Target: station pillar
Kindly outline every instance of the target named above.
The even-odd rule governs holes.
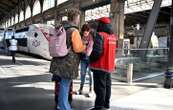
[[[31,24],[34,24],[33,11],[33,5],[29,7],[31,7],[31,15],[30,20]]]
[[[168,65],[167,70],[165,74],[164,88],[169,88],[167,89],[172,88],[173,88],[173,3],[172,3],[170,20],[170,37],[169,46],[168,61]]]
[[[57,2],[59,1],[55,0],[54,7],[55,8],[54,13],[55,25],[59,24],[58,23],[58,19],[57,18],[58,14],[57,9]]]
[[[79,9],[80,9],[80,7],[82,0],[73,0],[73,7]]]
[[[123,47],[124,31],[124,12],[125,0],[112,0],[111,5],[111,11],[110,16],[112,19],[112,24],[114,33],[118,36],[118,48],[122,48]],[[116,54],[118,55],[118,56],[122,54],[121,52]]]
[[[85,24],[85,11],[81,10],[80,23],[80,28],[82,28],[82,25]]]

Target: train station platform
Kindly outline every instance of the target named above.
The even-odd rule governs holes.
[[[51,80],[51,75],[52,74],[48,73],[50,62],[46,60],[33,58],[24,56],[17,53],[17,60],[16,65],[12,64],[10,56],[6,56],[0,55],[0,110],[54,110],[54,84]],[[173,89],[166,89],[162,88],[163,76],[159,76],[154,79],[150,79],[143,81],[134,83],[130,86],[125,82],[120,82],[112,78],[112,89],[111,106],[111,110],[172,110],[173,106]],[[92,93],[90,98],[83,95],[73,95],[73,99],[72,106],[73,110],[87,110],[93,106],[95,97],[94,93]],[[79,79],[74,80],[74,91],[78,91],[80,83]],[[87,83],[84,92],[87,92]],[[111,76],[114,77],[114,75]]]

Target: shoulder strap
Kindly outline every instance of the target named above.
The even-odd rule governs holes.
[[[71,34],[74,30],[75,29],[79,30],[78,29],[78,28],[79,27],[75,26],[69,25],[71,26],[65,27],[64,28],[68,34],[70,33]],[[70,37],[67,37],[67,42],[66,40],[67,48],[69,48],[70,49],[72,45],[71,39],[71,35]]]
[[[69,27],[64,27],[66,31],[67,30],[71,28],[80,29],[76,26],[67,26]]]

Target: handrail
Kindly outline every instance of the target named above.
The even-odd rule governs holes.
[[[123,48],[125,49],[121,48],[122,49],[118,48],[115,50],[133,50],[131,51],[136,50],[140,50],[138,51],[143,50],[169,50],[169,48],[141,48],[133,49],[129,49]]]

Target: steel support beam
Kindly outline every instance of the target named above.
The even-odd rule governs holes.
[[[55,7],[54,13],[55,25],[56,25],[58,21],[57,18],[57,9],[56,11],[57,7],[57,2],[59,1],[55,0],[55,2],[54,9]]]
[[[168,61],[168,65],[167,72],[165,74],[165,78],[164,87],[167,88],[173,88],[173,78],[172,80],[173,74],[173,1],[172,4],[171,12],[170,21],[170,35],[169,48]]]
[[[85,22],[85,11],[81,11],[80,22],[80,28],[82,28],[82,26]]]
[[[154,4],[152,8],[152,10],[149,17],[146,28],[144,34],[144,35],[141,41],[139,48],[148,48],[151,38],[152,33],[157,20],[159,14],[160,8],[162,1],[163,0],[154,0]],[[140,51],[140,56],[143,57],[145,57],[147,51],[142,51],[141,53]]]
[[[5,15],[9,15],[9,11],[1,7],[0,9],[1,13],[3,13]]]
[[[84,1],[86,0],[81,0],[80,7],[81,10],[86,10],[96,8],[96,7],[105,5],[111,3],[112,0],[98,0],[94,1],[92,0],[88,0]]]
[[[124,31],[124,8],[125,0],[112,0],[111,3],[111,11],[110,16],[112,20],[112,23],[113,31],[118,37],[118,48],[122,48],[123,47]],[[122,51],[118,51],[117,54],[117,56],[122,56]]]
[[[16,4],[16,6],[18,2],[15,1],[17,0],[11,0],[9,1],[13,4]]]
[[[111,13],[110,15],[112,19],[112,24],[114,33],[118,36],[119,36],[120,39],[123,39],[124,37],[124,7],[125,1],[123,0],[112,0],[111,5]]]
[[[4,3],[5,2],[0,2],[0,5],[8,9],[11,9],[15,7],[11,4],[6,2]]]
[[[173,66],[173,2],[172,4],[171,12],[170,23],[170,44],[169,57],[169,64],[168,62],[169,66],[173,67],[171,66]],[[173,68],[170,69],[172,69],[173,71]]]
[[[41,16],[41,23],[44,23],[45,22],[44,17],[43,9],[43,5],[44,1],[43,0],[39,0],[41,9],[41,14],[40,12]]]

